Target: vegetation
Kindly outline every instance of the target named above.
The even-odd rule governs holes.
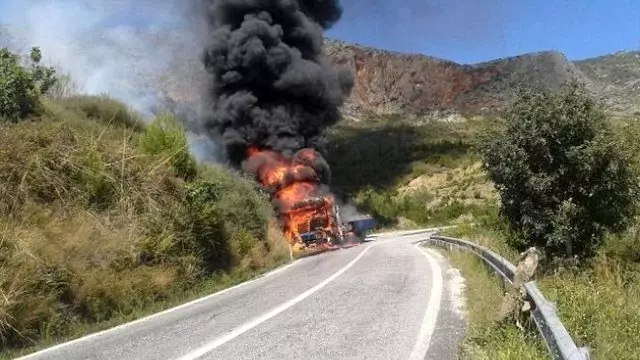
[[[80,96],[72,79],[40,65],[40,52],[35,48],[25,60],[5,50],[0,50],[0,237],[0,347],[4,351],[76,337],[89,330],[114,324],[242,279],[279,263],[288,256],[288,249],[274,223],[271,205],[250,180],[219,166],[197,164],[188,151],[185,132],[171,114],[161,114],[148,125],[124,105],[105,96]],[[556,303],[566,326],[579,343],[590,347],[598,359],[634,359],[639,346],[640,309],[636,300],[640,295],[640,220],[634,217],[637,176],[640,170],[640,126],[637,121],[610,122],[582,89],[574,86],[559,94],[524,92],[503,120],[478,118],[451,123],[429,118],[408,120],[395,116],[376,116],[345,122],[331,130],[327,157],[333,172],[333,186],[377,218],[383,226],[402,227],[459,224],[449,235],[472,239],[515,261],[520,249],[532,245],[543,246],[550,255],[581,256],[579,267],[568,263],[542,269],[538,283],[547,297]],[[537,337],[511,324],[495,324],[492,319],[501,296],[499,283],[471,254],[451,253],[450,258],[466,277],[470,328],[462,350],[466,358],[493,359],[542,358],[546,350]]]
[[[23,65],[23,61],[19,55],[11,53],[8,49],[4,48],[0,49],[0,116],[6,120],[14,121],[36,113],[41,110],[41,104],[40,100],[41,96],[47,93],[56,81],[54,68],[46,67],[40,65],[42,55],[38,47],[32,48],[28,58],[27,65]]]
[[[543,341],[532,332],[524,332],[512,324],[506,323],[497,326],[494,321],[498,314],[499,308],[498,304],[502,301],[503,287],[501,280],[494,276],[491,270],[475,258],[462,251],[451,251],[448,256],[453,265],[461,269],[465,279],[467,304],[467,316],[469,323],[465,341],[461,344],[460,358],[466,360],[523,359],[537,360],[547,358],[546,349]]]
[[[484,166],[500,193],[502,214],[512,229],[520,235],[516,238],[523,241],[514,245],[521,250],[529,246],[540,246],[550,255],[563,255],[570,258],[574,256],[587,257],[593,255],[607,231],[618,232],[624,230],[635,209],[633,200],[636,194],[636,177],[624,152],[620,152],[606,121],[604,112],[587,94],[585,89],[577,83],[572,83],[557,95],[549,92],[526,92],[521,94],[505,114],[506,129],[486,137],[480,149],[484,157]]]
[[[473,215],[479,216],[495,208],[495,194],[479,166],[480,157],[472,152],[475,137],[486,128],[495,126],[495,122],[489,119],[477,118],[458,123],[447,123],[428,118],[412,121],[404,120],[394,116],[373,116],[356,122],[345,122],[331,130],[327,158],[332,167],[333,179],[333,188],[343,192],[339,195],[355,199],[357,205],[370,213],[385,227],[438,225]]]
[[[483,149],[488,159],[487,167],[497,181],[507,184],[504,168],[520,168],[530,179],[510,178],[511,184],[521,185],[501,190],[502,206],[511,197],[522,204],[528,201],[549,206],[538,218],[532,208],[516,209],[515,213],[533,212],[529,217],[547,225],[538,239],[550,239],[573,244],[574,253],[579,253],[583,261],[577,264],[564,262],[549,264],[541,269],[538,282],[545,296],[556,304],[563,322],[578,344],[590,348],[595,359],[637,359],[638,337],[640,330],[640,313],[635,301],[640,295],[640,261],[638,229],[640,222],[632,216],[636,205],[633,197],[638,176],[640,128],[634,120],[613,123],[606,120],[581,89],[572,85],[559,94],[523,94],[512,110],[519,111],[520,120],[513,118],[509,120],[524,130],[513,128],[504,132],[503,145],[493,143],[497,138],[489,138],[489,147]],[[553,255],[570,255],[564,246],[546,242],[537,243],[528,231],[513,231],[524,228],[515,225],[508,209],[501,217],[475,219],[476,226],[464,226],[446,232],[450,235],[478,241],[514,261],[523,245],[537,245]],[[478,336],[473,329],[465,345],[467,353],[482,353],[494,348],[515,353],[518,346],[507,338],[489,346],[493,332],[503,331],[505,325],[482,326],[485,335]],[[453,259],[469,280],[477,277],[480,262],[471,255],[457,255]],[[575,218],[562,211],[563,196],[572,201],[581,218]],[[509,162],[497,155],[501,145],[503,154],[539,154],[529,161],[513,156]],[[542,186],[531,189],[526,187],[535,182],[547,186],[545,193]],[[541,161],[548,153],[557,162],[547,163]],[[479,310],[479,305],[471,304],[470,315]],[[579,192],[585,191],[593,195],[586,199]],[[485,290],[492,280],[485,276]],[[550,194],[556,194],[552,201],[544,199]],[[469,296],[478,291],[475,287],[469,289]],[[536,166],[547,171],[529,171]],[[556,143],[556,150],[544,145]],[[583,227],[589,230],[571,228],[566,225]],[[509,151],[503,147],[519,144]],[[560,172],[563,166],[574,171]],[[532,200],[530,193],[543,199]],[[524,216],[514,218],[517,225]],[[525,148],[536,142],[537,148]],[[545,177],[553,179],[547,182],[539,180]],[[558,223],[566,226],[558,230]],[[538,139],[547,139],[546,144]],[[512,140],[519,135],[518,142]]]
[[[38,111],[4,111],[0,123],[0,255],[0,349],[9,350],[81,335],[93,325],[122,321],[195,295],[199,291],[209,291],[273,266],[288,258],[286,243],[273,221],[272,210],[267,198],[256,190],[254,183],[220,166],[196,164],[189,152],[184,130],[170,114],[160,115],[146,127],[138,116],[122,104],[106,97],[78,96],[51,100],[31,92],[29,69],[17,67],[15,71],[25,78],[27,90],[3,95],[3,109],[12,109],[28,95],[39,107]],[[9,74],[0,73],[0,83],[7,84]]]
[[[562,322],[578,345],[589,347],[593,359],[636,359],[639,340],[637,335],[640,331],[640,310],[637,299],[640,295],[640,261],[631,257],[638,252],[638,224],[623,233],[615,236],[608,235],[596,255],[583,268],[563,267],[542,271],[537,280],[538,285],[547,299],[556,305]],[[495,358],[510,359],[528,358],[516,354],[523,346],[530,348],[538,339],[520,330],[513,324],[498,325],[485,318],[485,312],[491,316],[496,310],[498,299],[495,294],[500,292],[500,285],[490,271],[480,271],[485,268],[479,259],[468,253],[451,253],[450,258],[455,266],[460,268],[467,283],[468,310],[471,327],[463,346],[463,352],[470,358],[491,358],[490,354],[501,353],[512,355]],[[499,218],[495,217],[493,222],[487,221],[478,226],[464,226],[444,231],[446,235],[476,241],[498,252],[514,262],[518,254],[508,245],[511,234]],[[476,298],[489,299],[490,304],[471,300]],[[512,334],[502,339],[495,334]],[[524,345],[519,340],[527,340]],[[532,328],[529,333],[536,334]],[[517,336],[518,342],[512,337]]]

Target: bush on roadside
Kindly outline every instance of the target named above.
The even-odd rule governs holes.
[[[637,179],[624,152],[619,150],[600,106],[588,95],[584,87],[573,81],[558,94],[547,92],[522,92],[506,113],[506,130],[487,134],[481,141],[480,150],[484,157],[484,166],[500,194],[501,200],[501,213],[523,241],[515,244],[520,249],[533,245],[543,247],[549,255],[589,257],[594,254],[607,231],[618,232],[624,230],[635,210],[634,201],[637,188]]]
[[[71,74],[62,72],[61,74],[58,69],[58,74],[56,77],[56,82],[50,89],[46,95],[50,98],[55,99],[61,99],[68,98],[74,96],[78,96],[80,92],[80,87],[78,83],[72,78]]]

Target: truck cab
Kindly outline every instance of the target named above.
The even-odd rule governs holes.
[[[297,226],[295,233],[297,234],[296,239],[307,247],[315,247],[332,244],[338,232],[333,206],[330,198],[316,197],[303,200],[293,205],[293,209],[290,216],[295,218],[295,222]]]

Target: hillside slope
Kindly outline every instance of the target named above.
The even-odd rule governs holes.
[[[122,104],[104,97],[79,96],[62,100],[45,100],[43,113],[13,124],[0,116],[0,256],[0,359],[8,351],[49,344],[101,327],[116,324],[247,278],[288,259],[288,247],[275,223],[270,203],[255,187],[254,183],[219,165],[196,165],[186,149],[186,136],[172,116],[162,115],[146,126]]]
[[[640,112],[640,51],[633,52],[622,52],[574,62],[581,71],[598,85],[598,90],[603,96],[607,104],[613,111],[621,113],[636,113]]]

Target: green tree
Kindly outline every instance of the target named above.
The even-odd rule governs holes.
[[[23,118],[28,115],[37,112],[40,106],[40,97],[48,92],[51,88],[56,83],[55,72],[54,68],[42,66],[40,62],[42,58],[42,54],[39,48],[35,47],[31,50],[27,64],[21,63],[19,55],[13,53],[6,48],[0,49],[0,117],[13,121]]]
[[[637,180],[624,153],[619,150],[600,104],[591,98],[584,86],[573,80],[558,93],[545,92],[521,91],[515,101],[505,112],[506,128],[482,136],[480,150],[484,158],[484,166],[501,196],[501,214],[522,241],[515,243],[520,249],[533,245],[543,247],[549,255],[586,257],[594,254],[606,231],[617,232],[623,230],[635,209],[634,198]]]

